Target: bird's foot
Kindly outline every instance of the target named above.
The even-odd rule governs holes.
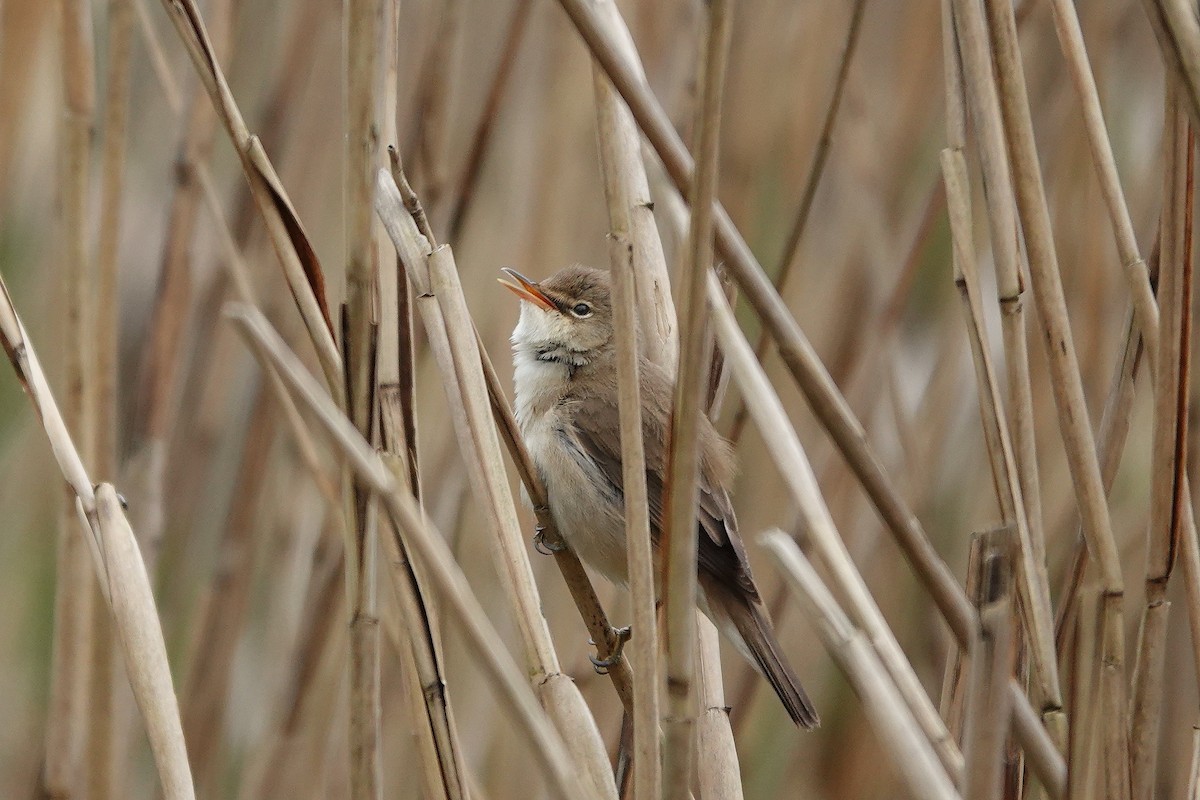
[[[535,534],[533,538],[533,546],[538,553],[545,555],[554,555],[567,549],[566,543],[561,540],[555,542],[547,541],[546,536],[546,531],[543,526],[539,525],[535,529]]]
[[[589,658],[597,674],[604,675],[608,673],[609,668],[617,664],[623,657],[623,649],[626,642],[631,638],[632,633],[630,626],[618,628],[612,628],[611,632],[615,640],[612,650],[608,657],[602,659],[590,654]],[[589,644],[595,646],[594,640],[589,640]]]

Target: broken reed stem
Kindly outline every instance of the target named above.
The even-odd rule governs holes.
[[[72,533],[86,542],[95,575],[105,600],[109,603],[129,679],[142,716],[166,800],[195,800],[177,703],[173,689],[166,651],[149,581],[138,547],[113,487],[105,482],[94,487],[51,393],[42,368],[13,305],[6,285],[0,278],[0,341],[42,424],[63,477],[75,494],[76,522],[83,526]],[[68,787],[67,796],[75,793]]]
[[[412,282],[432,352],[437,362],[470,481],[495,537],[493,551],[519,631],[529,676],[540,697],[571,748],[572,762],[588,779],[590,787],[601,796],[616,796],[613,777],[596,724],[576,686],[563,675],[541,610],[539,596],[521,534],[491,414],[475,331],[463,294],[451,249],[446,244],[433,248],[405,208],[399,189],[385,169],[378,172],[376,207]]]
[[[1158,293],[1160,316],[1159,344],[1154,379],[1154,421],[1152,439],[1150,522],[1148,531],[1144,607],[1132,685],[1132,702],[1130,726],[1133,793],[1134,800],[1153,800],[1165,653],[1166,621],[1170,605],[1166,599],[1167,585],[1175,563],[1178,544],[1185,529],[1183,525],[1186,479],[1188,389],[1187,383],[1190,329],[1192,154],[1190,131],[1175,81],[1168,80],[1165,109],[1165,170]]]
[[[966,763],[963,800],[1001,800],[1004,780],[1005,753],[1011,718],[1011,699],[1007,692],[1007,683],[1013,671],[1013,601],[1011,586],[1019,543],[1013,540],[1014,529],[1010,526],[979,535],[983,545],[976,549],[981,562],[974,568],[978,575],[976,602],[980,616],[979,636],[970,656],[969,690],[963,748]]]
[[[655,581],[646,478],[641,405],[636,289],[638,274],[635,270],[633,244],[615,231],[609,238],[616,350],[625,528],[634,635],[630,646],[636,671],[642,677],[633,685],[633,800],[653,800],[662,795],[659,731],[660,704],[658,683],[660,678]]]
[[[992,464],[993,483],[1004,523],[1013,527],[1018,543],[1017,585],[1030,649],[1033,659],[1034,682],[1043,701],[1043,712],[1062,709],[1054,641],[1053,615],[1043,559],[1032,539],[1009,426],[1003,416],[997,376],[985,330],[981,292],[971,231],[971,215],[966,163],[960,151],[948,149],[942,152],[942,165],[951,226],[955,280],[961,295],[978,385],[978,394],[986,444]]]
[[[913,796],[930,800],[957,800],[959,795],[939,759],[865,634],[854,626],[793,540],[782,531],[776,529],[763,534],[760,539],[816,628],[825,646],[861,700],[863,711],[876,729],[879,741],[891,756],[895,766],[903,777]]]
[[[769,451],[799,508],[800,516],[816,551],[832,573],[836,587],[846,599],[854,621],[862,627],[893,682],[939,758],[947,774],[957,783],[962,774],[962,756],[896,640],[839,535],[802,446],[778,396],[774,391],[734,319],[715,276],[708,275],[708,296],[718,341],[725,353],[742,396],[746,397],[752,417],[766,440]]]
[[[551,787],[562,796],[596,798],[606,797],[576,767],[564,741],[538,703],[523,670],[516,664],[449,551],[442,534],[432,528],[411,497],[371,447],[284,344],[262,315],[252,308],[237,305],[227,312],[259,361],[273,365],[316,418],[330,442],[339,449],[364,484],[380,499],[405,541],[408,551],[417,557],[451,613],[461,625],[474,659],[492,678],[516,725],[523,730]]]
[[[665,558],[662,581],[665,628],[666,709],[664,718],[663,765],[664,797],[681,800],[689,795],[695,746],[696,691],[693,687],[696,654],[697,532],[696,486],[699,478],[700,458],[699,430],[704,408],[704,393],[711,344],[706,324],[705,279],[712,264],[713,200],[717,190],[721,108],[732,21],[731,2],[716,0],[710,4],[699,76],[700,101],[696,111],[697,147],[697,172],[690,201],[692,212],[688,235],[687,254],[677,290],[678,312],[682,326],[674,392],[664,494],[664,525],[662,545]]]

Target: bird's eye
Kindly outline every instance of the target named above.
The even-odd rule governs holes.
[[[586,318],[592,314],[592,308],[588,303],[580,302],[572,307],[571,311],[577,318]]]

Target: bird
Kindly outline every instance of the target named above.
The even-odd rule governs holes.
[[[519,318],[511,337],[514,368],[514,412],[521,434],[546,489],[551,517],[567,545],[587,564],[618,585],[628,584],[613,305],[609,272],[572,264],[537,283],[506,266],[501,283],[521,298]],[[786,661],[751,571],[728,491],[733,473],[731,449],[704,415],[699,429],[700,463],[697,493],[697,605],[773,688],[793,722],[803,728],[815,728],[820,720],[794,671]],[[639,357],[640,395],[652,544],[656,569],[661,563],[665,476],[674,380],[666,369],[644,357]]]

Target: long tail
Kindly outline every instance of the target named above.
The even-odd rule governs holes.
[[[798,679],[784,657],[772,626],[759,603],[747,599],[721,598],[724,602],[714,603],[710,594],[709,604],[719,628],[769,682],[795,725],[808,729],[817,727],[820,723],[819,717]]]

